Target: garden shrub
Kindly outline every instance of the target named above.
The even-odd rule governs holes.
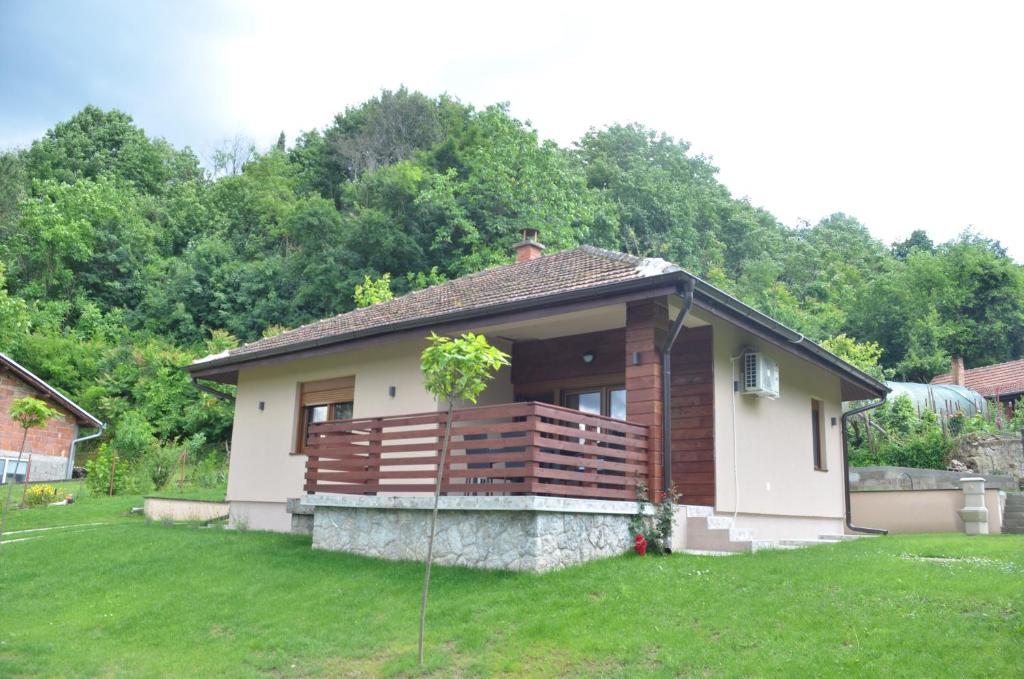
[[[157,491],[164,488],[173,475],[185,450],[183,446],[158,446],[149,452],[143,460],[143,464],[149,480]]]
[[[217,456],[213,455],[209,455],[193,465],[190,476],[191,483],[197,487],[206,488],[216,488],[222,485],[226,482],[227,474],[227,470],[221,459]]]
[[[123,461],[132,464],[140,461],[156,448],[157,442],[152,426],[141,412],[132,410],[127,412],[118,420],[110,445],[116,453],[119,459],[119,465]]]
[[[671,552],[671,542],[675,503],[679,500],[680,496],[673,486],[668,493],[661,493],[661,502],[655,506],[653,515],[646,515],[646,509],[650,502],[647,486],[641,482],[637,482],[636,486],[637,504],[637,512],[630,520],[630,531],[633,536],[642,535],[646,541],[648,550],[656,554],[667,554]]]
[[[35,484],[30,486],[26,489],[24,501],[27,506],[32,507],[44,506],[59,499],[60,495],[59,491],[53,485],[45,484]]]
[[[113,494],[122,494],[134,492],[137,488],[137,480],[130,465],[114,453],[108,444],[102,444],[95,457],[86,464],[86,485],[91,494],[102,495],[107,495],[111,488],[111,476],[112,466],[114,467]],[[116,466],[112,465],[115,458],[117,461]]]

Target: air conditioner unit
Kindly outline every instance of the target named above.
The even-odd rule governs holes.
[[[771,358],[760,352],[746,352],[743,358],[743,393],[756,396],[760,398],[767,398],[774,399],[779,397],[779,371],[777,363]]]

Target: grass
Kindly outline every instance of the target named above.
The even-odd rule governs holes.
[[[36,525],[32,513],[73,526],[107,516],[110,525],[40,532],[38,538],[0,546],[0,676],[170,676],[277,677],[450,675],[473,676],[952,676],[959,677],[1020,676],[1024,655],[1024,537],[939,535],[888,537],[802,550],[720,558],[677,555],[666,558],[623,556],[541,576],[438,567],[433,581],[428,623],[428,667],[421,673],[415,662],[417,611],[423,566],[311,550],[308,537],[153,524],[123,513],[132,498],[91,498],[70,507],[18,511],[20,525]]]

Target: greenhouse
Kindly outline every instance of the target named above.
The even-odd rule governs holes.
[[[987,414],[989,406],[988,401],[977,392],[962,386],[951,384],[933,384],[887,381],[887,385],[891,390],[888,400],[904,395],[910,398],[919,414],[929,409],[944,418],[959,414],[969,417],[978,413]]]

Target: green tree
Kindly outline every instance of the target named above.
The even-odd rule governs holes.
[[[884,351],[878,343],[869,341],[865,342],[860,342],[844,333],[825,339],[822,343],[823,347],[847,362],[875,378],[883,381],[892,377],[892,371],[884,368],[880,365],[880,359]]]
[[[433,508],[431,518],[420,611],[418,654],[420,665],[424,663],[424,634],[433,550],[439,501],[450,439],[455,402],[459,400],[476,403],[477,398],[484,390],[496,371],[509,364],[508,355],[489,344],[484,336],[467,333],[456,339],[430,334],[428,347],[422,352],[421,363],[425,387],[436,399],[447,404],[447,413],[445,431],[437,467]]]
[[[142,193],[159,194],[176,182],[200,179],[202,174],[197,157],[188,149],[176,150],[163,140],[148,138],[143,130],[135,126],[131,116],[117,110],[105,111],[93,106],[88,106],[68,120],[57,124],[31,146],[25,157],[27,171],[32,178],[70,184],[82,179],[98,180],[102,176],[110,176],[124,180]]]
[[[390,273],[384,273],[379,279],[373,280],[368,276],[365,276],[362,284],[356,285],[354,295],[355,302],[357,307],[362,308],[389,301],[394,298],[390,288],[391,280]]]

